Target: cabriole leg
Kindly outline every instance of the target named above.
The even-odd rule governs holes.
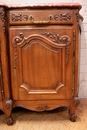
[[[76,113],[75,115],[75,111],[78,105],[79,105],[79,101],[76,97],[71,104],[69,111],[70,119],[72,122],[75,122],[77,118]]]
[[[10,99],[8,99],[4,101],[4,111],[6,115],[7,119],[7,125],[12,125],[13,123],[12,115],[11,114],[13,105],[13,101]]]

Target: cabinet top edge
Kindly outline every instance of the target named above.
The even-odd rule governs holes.
[[[0,3],[0,7],[11,8],[26,8],[24,7],[29,8],[65,8],[78,9],[80,10],[82,7],[79,3],[43,3],[31,4],[33,3],[27,4],[8,4],[1,2]]]

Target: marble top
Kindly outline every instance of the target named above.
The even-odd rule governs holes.
[[[34,3],[26,4],[8,4],[1,2],[0,1],[0,6],[5,6],[3,7],[11,8],[24,7],[33,7],[37,8],[42,7],[58,7],[59,8],[64,7],[67,8],[65,7],[72,8],[76,8],[80,9],[83,7],[78,3],[40,3],[34,4],[36,3],[32,4]]]

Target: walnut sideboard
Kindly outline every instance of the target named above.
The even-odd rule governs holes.
[[[7,120],[7,125],[11,125],[13,122],[11,115],[13,108],[18,106],[26,108],[30,110],[37,111],[46,111],[54,109],[60,107],[68,107],[69,110],[70,120],[74,122],[76,119],[75,109],[79,103],[78,97],[78,75],[79,71],[78,67],[79,61],[79,47],[81,28],[80,24],[83,19],[79,12],[81,8],[81,4],[70,4],[64,3],[66,4],[48,4],[44,5],[44,4],[39,5],[15,6],[6,5],[0,4],[0,65],[1,70],[0,74],[1,76],[0,81],[0,109],[6,114]]]

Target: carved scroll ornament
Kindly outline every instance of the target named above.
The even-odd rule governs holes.
[[[46,32],[42,33],[43,35],[48,37],[54,42],[58,44],[66,44],[67,47],[70,43],[70,37],[66,35],[64,35],[60,37],[59,34],[55,33],[57,34],[53,34],[49,32]]]
[[[70,42],[70,37],[68,35],[64,35],[60,37],[59,34],[55,33],[57,34],[53,34],[49,32],[46,32],[42,33],[42,35],[46,36],[51,39],[49,40],[53,42],[54,42],[60,46],[62,47],[65,43],[65,46],[69,46]],[[43,39],[47,40],[49,39],[44,39],[46,38],[42,36],[37,34],[34,34],[27,37],[25,37],[23,33],[20,33],[19,36],[14,37],[13,42],[13,46],[16,47],[18,45],[23,46],[29,42],[29,38],[30,39],[36,38],[42,40]]]
[[[46,32],[42,34],[45,35],[50,38],[53,42],[60,44],[65,44],[66,46],[66,65],[68,63],[69,55],[68,49],[70,42],[70,37],[66,35],[64,35],[60,37],[59,34],[53,34],[49,32]]]
[[[15,37],[14,37],[13,41],[13,45],[15,49],[14,60],[14,71],[16,70],[17,64],[17,46],[24,47],[26,44],[29,48],[33,43],[34,40],[35,42],[35,38],[36,39],[40,41],[43,41],[44,44],[40,44],[42,45],[48,49],[50,50],[58,53],[58,49],[61,48],[66,47],[66,63],[68,63],[69,54],[68,49],[70,42],[70,37],[67,35],[59,36],[59,34],[53,34],[49,32],[44,32],[46,33],[42,33],[42,35],[36,34],[31,35],[27,37],[25,37],[23,33],[20,33],[20,35]]]

